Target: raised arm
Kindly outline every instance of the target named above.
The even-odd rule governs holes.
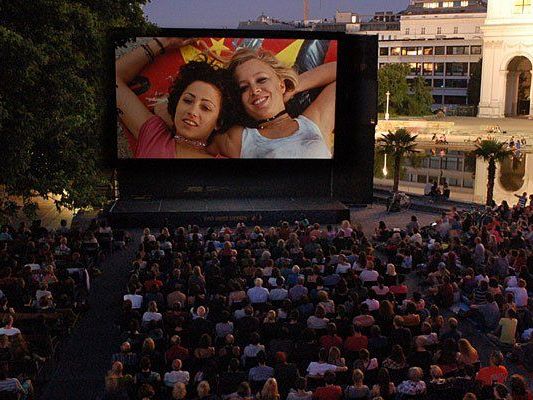
[[[319,66],[303,73],[299,75],[298,80],[299,80],[298,85],[295,90],[286,93],[284,101],[287,101],[295,95],[304,91],[325,86],[335,81],[336,81],[337,66],[337,62],[330,62]]]
[[[335,118],[335,107],[336,87],[336,83],[332,82],[325,87],[320,94],[302,114],[317,124],[323,136],[326,143],[330,143],[330,137],[334,128]]]
[[[194,42],[196,39],[189,39],[185,40],[177,38],[154,38],[119,58],[116,62],[116,103],[120,119],[136,138],[141,127],[153,114],[146,107],[133,91],[128,87],[128,83],[132,81],[147,64],[153,61],[156,56],[163,53],[168,49],[174,47],[180,47]]]

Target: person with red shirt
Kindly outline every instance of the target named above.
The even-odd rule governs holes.
[[[508,376],[508,372],[506,367],[502,365],[504,359],[503,354],[499,351],[494,351],[491,355],[489,362],[489,366],[480,369],[476,376],[476,381],[478,381],[484,386],[490,386],[496,383],[503,384],[506,380]]]
[[[335,323],[328,323],[327,328],[328,333],[319,339],[320,346],[328,351],[332,347],[337,347],[342,348],[342,338],[337,335],[337,329]]]
[[[343,397],[342,388],[338,385],[335,384],[336,380],[335,372],[331,371],[327,371],[324,375],[324,380],[325,386],[319,387],[316,390],[313,396],[313,400],[341,400]]]
[[[359,352],[359,350],[368,348],[368,337],[362,334],[361,326],[357,324],[354,326],[350,326],[348,331],[348,335],[344,342],[344,351],[348,353],[352,353]]]

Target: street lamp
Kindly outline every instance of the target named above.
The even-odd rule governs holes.
[[[386,178],[388,174],[387,165],[387,155],[388,154],[384,153],[384,166],[382,170],[384,177]]]
[[[385,120],[389,120],[389,109],[390,93],[388,90],[386,93],[386,105]]]

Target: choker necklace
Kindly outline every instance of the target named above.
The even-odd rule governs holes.
[[[268,123],[275,120],[281,116],[285,114],[288,114],[286,110],[285,109],[281,111],[274,116],[269,118],[256,121],[256,127],[259,129],[265,129],[264,124]]]
[[[175,133],[176,134],[172,137],[179,143],[183,143],[195,148],[201,149],[205,149],[207,145],[207,143],[203,141],[200,140],[190,139]]]

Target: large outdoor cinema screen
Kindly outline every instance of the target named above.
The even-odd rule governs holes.
[[[138,36],[114,42],[115,56],[117,127],[116,139],[118,159],[192,159],[197,158],[240,159],[333,159],[335,132],[335,104],[337,72],[337,40],[304,38],[296,34],[292,37],[273,37],[255,33],[253,37],[213,37],[203,32],[197,38],[191,35],[178,37],[161,34],[157,37]]]

